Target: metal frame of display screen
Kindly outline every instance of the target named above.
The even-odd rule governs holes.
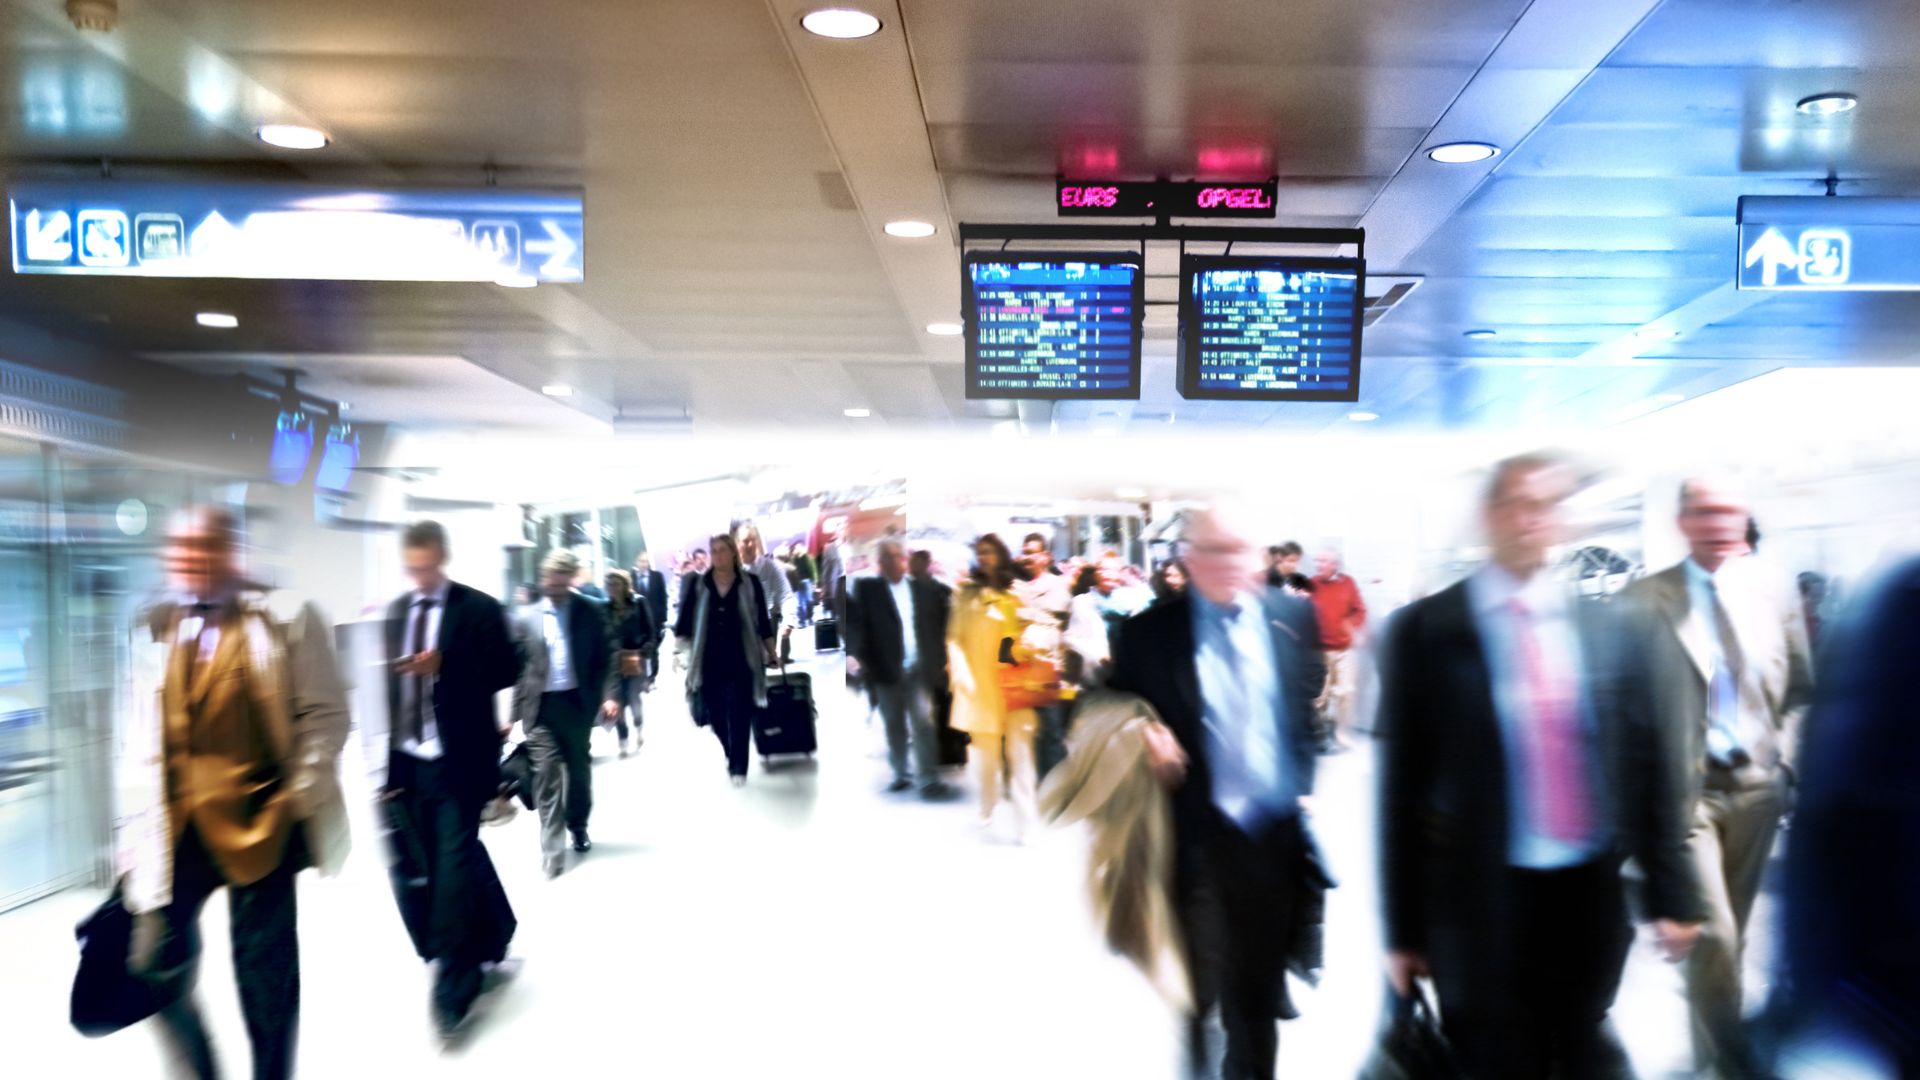
[[[1365,308],[1365,259],[1285,255],[1183,255],[1181,260],[1180,276],[1178,381],[1181,395],[1188,400],[1295,402],[1354,402],[1359,400],[1363,328],[1362,319]],[[1204,326],[1195,296],[1197,275],[1212,270],[1233,270],[1283,272],[1330,272],[1354,275],[1350,324],[1353,332],[1347,353],[1351,374],[1345,390],[1320,390],[1301,388],[1254,388],[1202,387],[1200,383],[1200,339]]]
[[[1145,264],[1144,255],[1137,251],[976,251],[965,254],[962,270],[964,335],[966,343],[966,398],[970,400],[1016,399],[1039,400],[1137,400],[1141,394]],[[975,267],[987,264],[1008,264],[1032,266],[1086,264],[1108,267],[1123,267],[1132,270],[1126,322],[1130,337],[1124,359],[1128,368],[1125,386],[1096,389],[1054,389],[1043,387],[1012,389],[980,386],[980,307],[975,278]]]

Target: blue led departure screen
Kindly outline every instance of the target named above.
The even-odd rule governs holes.
[[[1183,315],[1182,393],[1187,397],[1271,400],[1356,400],[1358,394],[1363,268],[1354,260],[1190,259],[1184,272],[1186,305]]]
[[[1047,255],[969,260],[968,356],[970,398],[1138,398],[1139,389],[1142,271],[1138,262]]]

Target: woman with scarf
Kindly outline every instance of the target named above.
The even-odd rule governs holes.
[[[765,590],[757,576],[742,569],[739,550],[730,534],[721,533],[710,537],[711,567],[690,582],[675,625],[676,665],[685,670],[688,705],[696,723],[712,728],[725,750],[730,775],[735,786],[745,785],[748,768],[752,718],[767,705],[767,666],[775,660],[774,628],[768,614]]]

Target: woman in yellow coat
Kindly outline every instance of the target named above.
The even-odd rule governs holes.
[[[1034,749],[1037,718],[1033,709],[1008,710],[1004,703],[999,672],[1004,649],[1012,648],[1014,660],[1025,659],[1025,651],[1019,644],[1025,626],[1018,613],[1021,605],[1011,588],[1015,572],[1008,547],[996,534],[984,534],[974,543],[975,564],[969,581],[961,585],[954,598],[946,637],[953,699],[952,726],[971,735],[971,758],[981,798],[981,824],[988,827],[1003,796],[1012,805],[1017,839],[1037,814],[1037,775]]]

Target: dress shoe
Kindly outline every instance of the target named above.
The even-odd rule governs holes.
[[[591,850],[592,844],[585,829],[572,831],[572,851],[585,854]]]
[[[743,775],[732,775],[731,780],[732,786],[738,788],[746,786],[747,778]]]
[[[943,781],[936,780],[924,786],[921,790],[921,797],[927,801],[938,802],[951,801],[959,796],[959,790]]]
[[[519,957],[509,956],[496,963],[483,966],[481,994],[494,992],[518,977],[523,969],[524,963]]]
[[[889,784],[886,790],[890,793],[898,793],[907,791],[911,789],[913,785],[911,780],[904,778],[897,778]]]
[[[546,877],[550,880],[556,879],[561,876],[564,870],[564,863],[557,860],[545,863],[543,869]]]

